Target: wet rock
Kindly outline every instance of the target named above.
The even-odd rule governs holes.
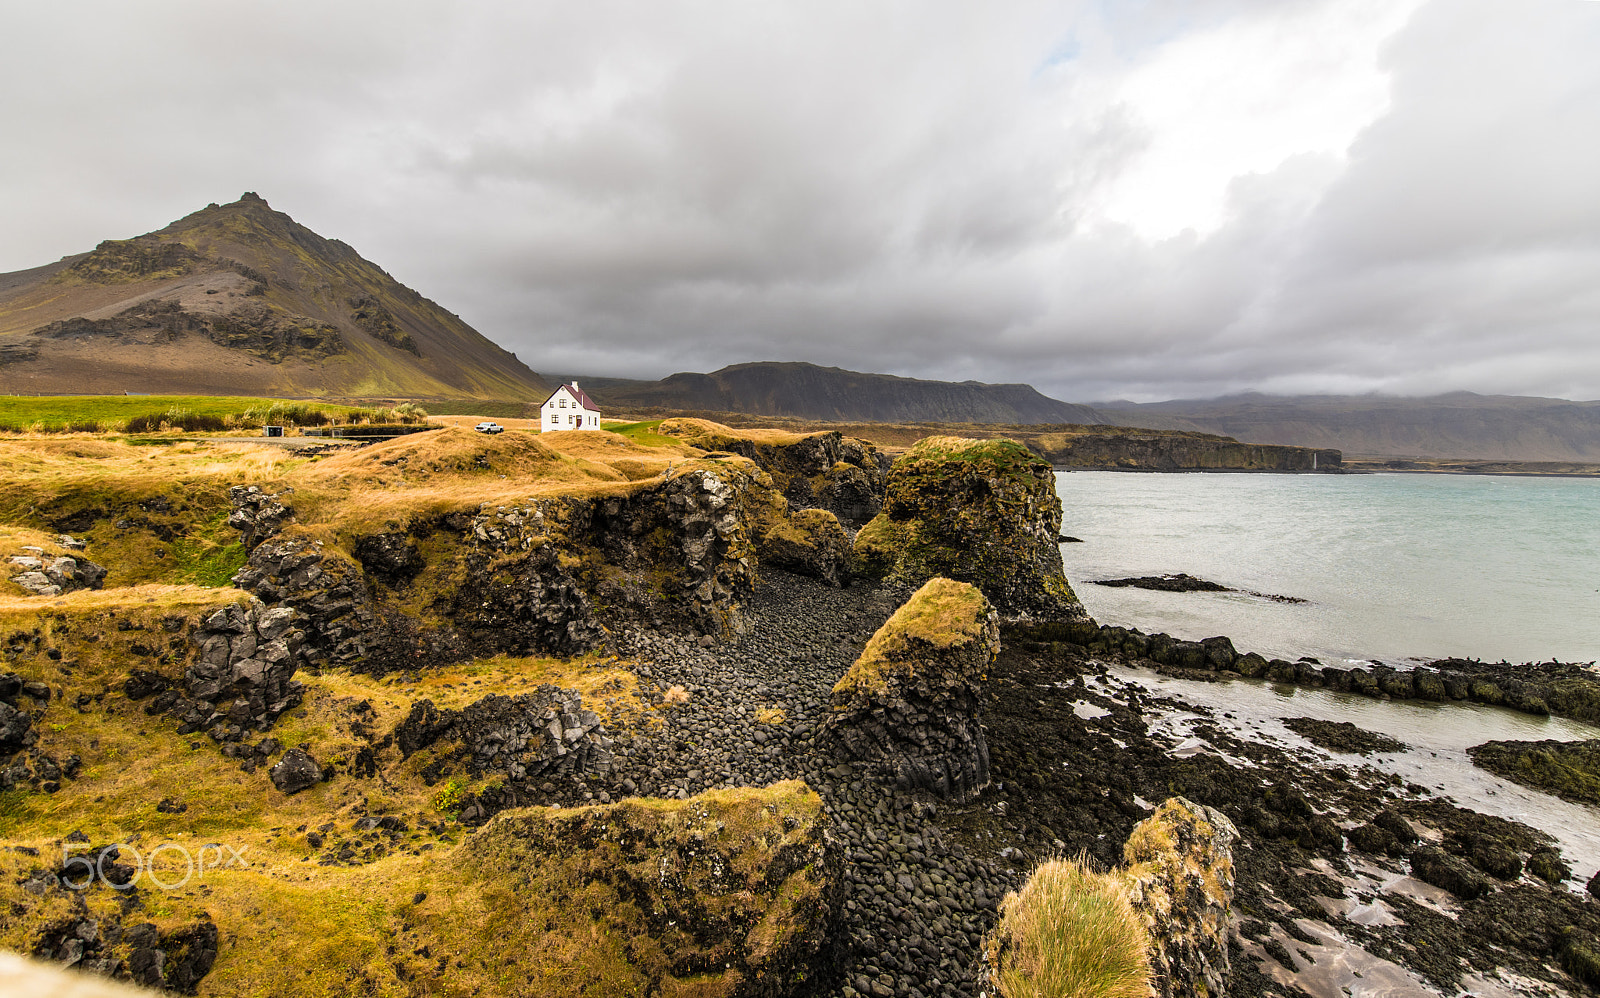
[[[936,575],[976,585],[1006,621],[1051,623],[1084,623],[1090,620],[1064,576],[1058,542],[1062,508],[1055,491],[1052,466],[1013,441],[928,437],[918,442],[890,468],[884,510],[858,533],[853,549],[862,572],[900,584],[917,585]]]
[[[1092,584],[1109,587],[1131,587],[1164,592],[1231,592],[1235,590],[1217,583],[1201,579],[1181,573],[1171,575],[1135,577],[1099,580],[1090,580]]]
[[[1511,781],[1582,804],[1600,804],[1600,738],[1570,742],[1554,740],[1530,741],[1492,741],[1470,747],[1468,753],[1475,765]]]
[[[876,632],[854,664],[834,688],[827,728],[847,758],[871,764],[884,782],[903,790],[927,790],[945,799],[966,800],[981,790],[989,781],[989,755],[980,720],[983,698],[982,681],[999,647],[997,615],[976,586],[937,577],[929,581]]]
[[[1492,890],[1492,882],[1485,876],[1467,864],[1434,846],[1421,846],[1412,851],[1409,858],[1413,875],[1425,882],[1444,889],[1464,900],[1472,900]]]
[[[1395,739],[1365,731],[1348,722],[1332,722],[1306,717],[1286,718],[1284,723],[1286,727],[1322,748],[1345,753],[1367,755],[1377,752],[1401,752],[1409,748],[1406,744]]]
[[[1537,850],[1529,856],[1525,866],[1529,872],[1550,884],[1559,884],[1572,876],[1571,866],[1560,856],[1559,852],[1551,849]]]
[[[1219,811],[1177,796],[1162,804],[1153,816],[1136,826],[1125,847],[1130,900],[1144,924],[1150,940],[1150,955],[1157,993],[1164,998],[1207,998],[1228,993],[1230,962],[1227,942],[1234,881],[1232,846],[1239,836],[1231,821]]]
[[[302,749],[294,748],[286,752],[280,761],[270,769],[269,775],[274,785],[282,792],[291,795],[311,787],[322,780],[323,772],[312,757]]]

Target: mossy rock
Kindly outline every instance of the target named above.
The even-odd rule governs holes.
[[[1052,466],[1015,441],[935,436],[918,441],[889,471],[883,511],[858,532],[853,549],[858,572],[900,584],[917,585],[936,575],[976,585],[1006,619],[1019,622],[1089,619],[1064,575],[1058,541],[1062,509],[1055,491]]]
[[[1554,740],[1530,741],[1491,741],[1469,748],[1468,753],[1477,766],[1511,781],[1582,804],[1600,804],[1600,739],[1570,742]]]
[[[851,668],[834,687],[835,701],[854,695],[882,695],[894,681],[914,676],[925,656],[959,651],[970,647],[985,653],[973,661],[985,667],[999,647],[991,606],[980,591],[972,585],[943,578],[929,580],[877,630]]]

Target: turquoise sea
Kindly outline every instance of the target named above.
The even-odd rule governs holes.
[[[1223,633],[1241,650],[1279,656],[1396,662],[1454,656],[1522,662],[1600,660],[1600,480],[1403,474],[1353,475],[1189,474],[1074,472],[1055,475],[1064,510],[1062,532],[1084,541],[1061,545],[1066,572],[1080,598],[1098,621],[1195,639]],[[1306,603],[1281,603],[1243,593],[1169,593],[1091,585],[1087,580],[1183,572],[1242,590],[1304,598]]]

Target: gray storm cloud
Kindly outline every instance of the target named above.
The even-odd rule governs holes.
[[[1058,397],[1147,399],[1238,391],[1484,391],[1600,398],[1600,59],[1600,4],[1578,0],[1335,0],[1082,3],[927,3],[243,4],[151,3],[11,4],[1,48],[0,271],[32,266],[254,190],[317,231],[343,239],[543,371],[650,376],[758,359],[789,359],[938,378],[1030,382]]]

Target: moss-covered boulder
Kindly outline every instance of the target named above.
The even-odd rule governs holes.
[[[835,514],[825,509],[804,509],[785,517],[777,518],[758,538],[757,548],[762,563],[820,579],[836,587],[845,584],[850,577],[851,542]]]
[[[900,790],[926,790],[944,799],[965,800],[977,794],[989,781],[989,752],[980,723],[983,681],[999,647],[997,614],[976,586],[940,577],[929,581],[872,636],[859,658],[833,689],[829,729],[844,756],[875,770],[879,778]]]
[[[821,799],[802,782],[792,781],[768,787],[710,791],[685,800],[634,799],[615,804],[568,809],[532,808],[502,813],[464,843],[457,860],[458,875],[504,905],[482,913],[478,932],[502,937],[495,947],[510,974],[531,982],[517,958],[564,952],[576,957],[568,971],[570,992],[598,994],[698,994],[722,997],[789,995],[798,983],[813,977],[836,902],[836,857],[828,843]]]
[[[1229,973],[1228,932],[1234,877],[1231,846],[1240,837],[1229,819],[1218,810],[1177,797],[1165,801],[1151,817],[1135,827],[1124,848],[1130,900],[1148,935],[1154,988],[1159,998],[1213,998],[1226,994]]]
[[[890,468],[883,511],[861,530],[853,544],[860,572],[903,584],[918,584],[936,575],[975,584],[1006,619],[1029,621],[1088,621],[1088,616],[1065,578],[1058,543],[1062,509],[1055,491],[1052,466],[1014,441],[929,437],[918,442]]]

